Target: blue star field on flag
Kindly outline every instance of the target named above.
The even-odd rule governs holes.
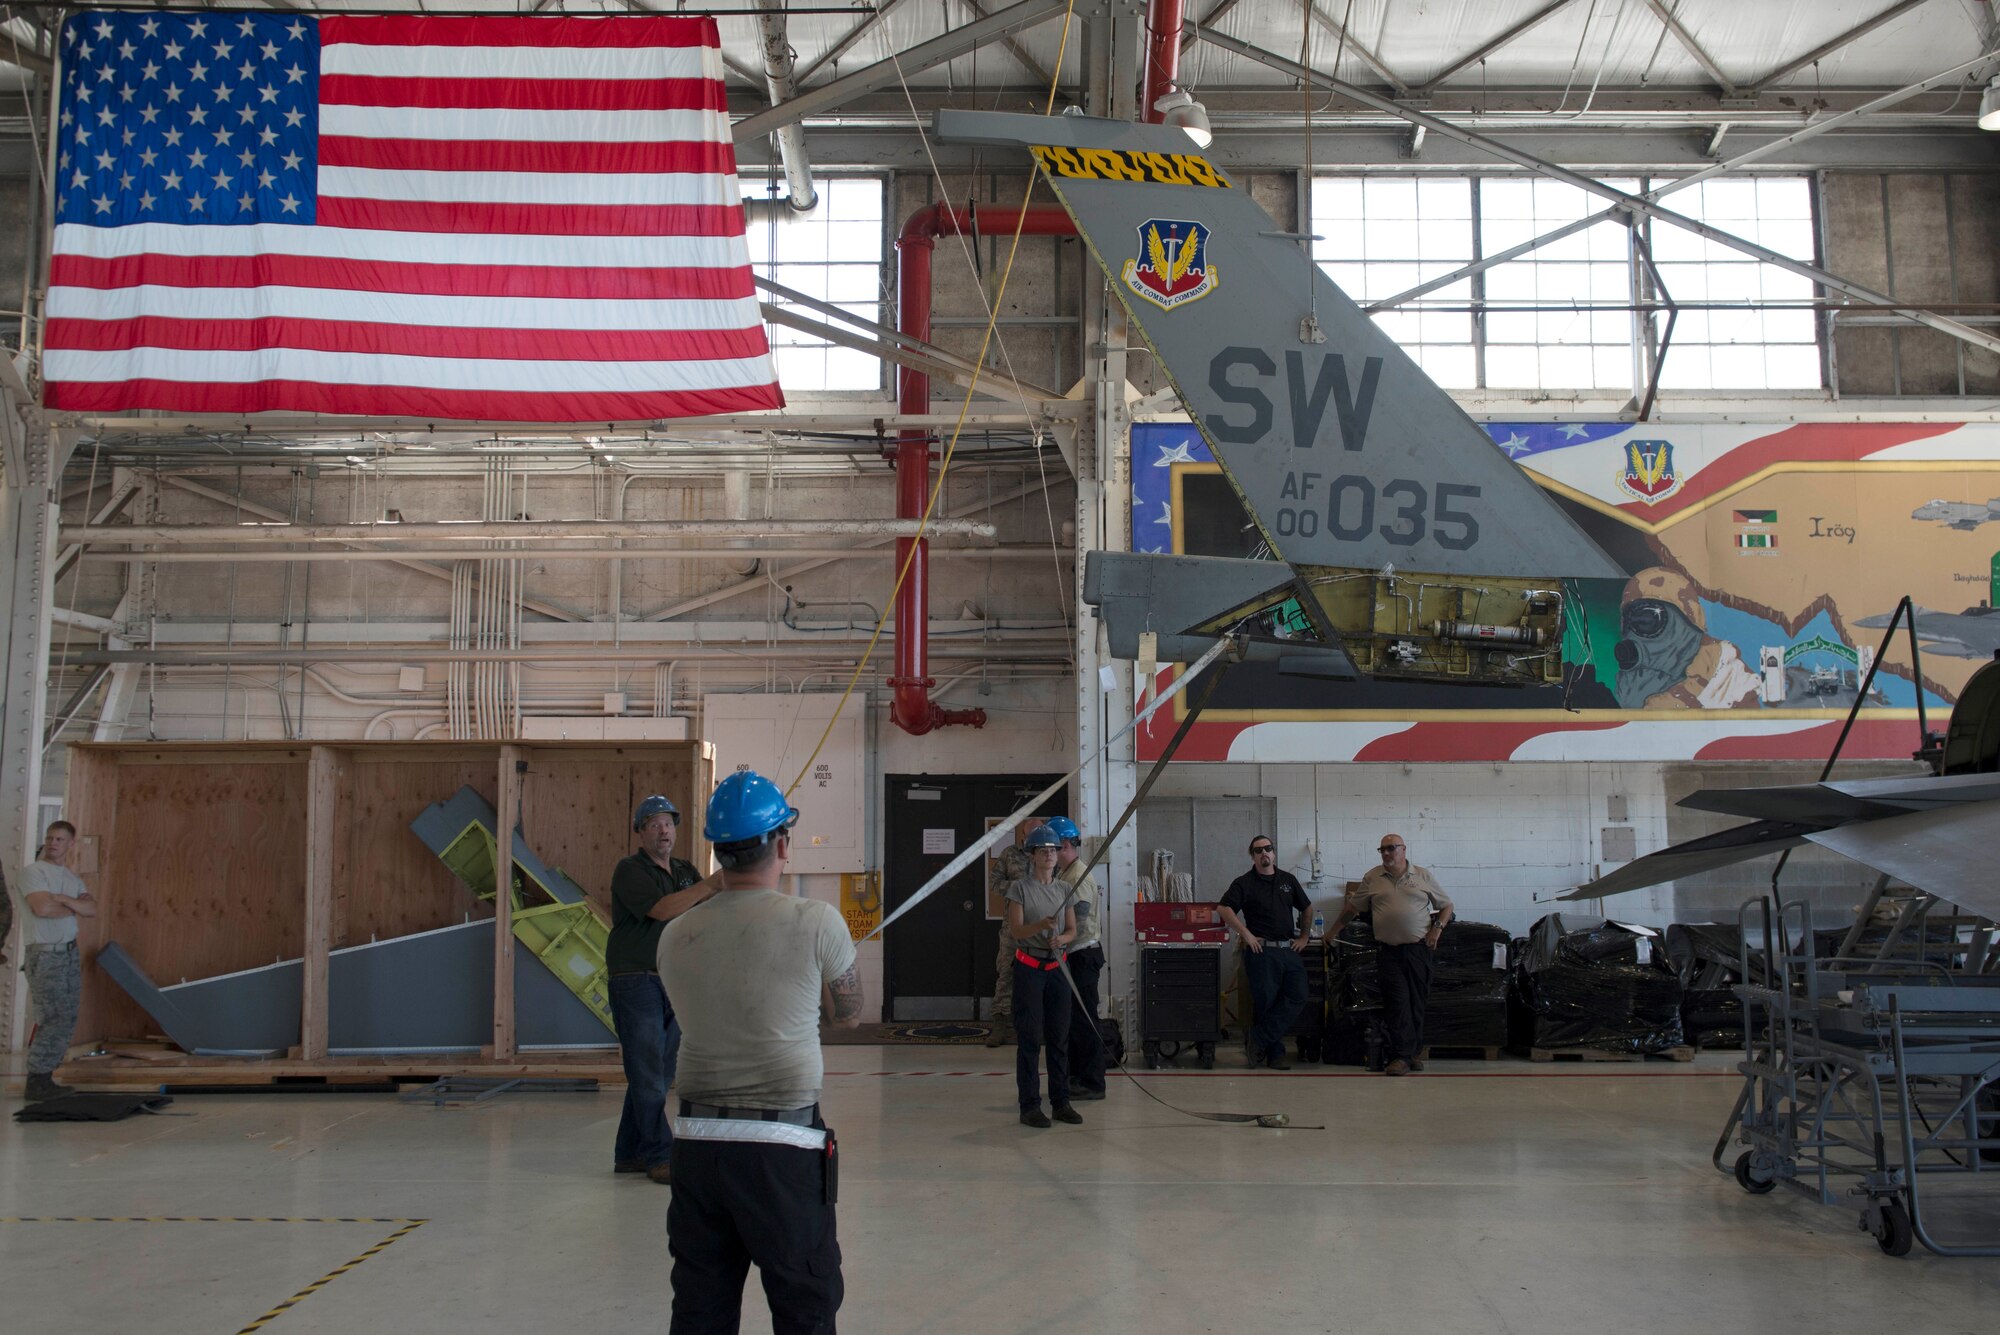
[[[1495,443],[1511,458],[1518,460],[1540,453],[1598,441],[1630,430],[1633,424],[1624,422],[1543,422],[1521,423],[1489,422],[1481,424]]]
[[[62,47],[63,91],[59,125],[57,223],[112,227],[143,223],[211,225],[312,224],[315,219],[318,126],[319,36],[316,25],[288,14],[90,12],[67,21]]]

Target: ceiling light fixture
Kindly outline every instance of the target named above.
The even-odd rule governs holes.
[[[1206,148],[1212,143],[1213,133],[1205,108],[1186,91],[1177,87],[1171,89],[1154,103],[1154,110],[1162,114],[1162,123],[1183,130],[1194,142],[1198,148]]]
[[[2000,76],[1996,76],[1982,92],[1977,123],[1980,129],[1990,131],[2000,131]]]

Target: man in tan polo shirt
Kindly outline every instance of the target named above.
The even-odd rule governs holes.
[[[1330,939],[1363,912],[1371,913],[1372,931],[1378,945],[1379,975],[1390,1047],[1387,1075],[1400,1076],[1425,1067],[1421,1056],[1424,1013],[1432,974],[1433,958],[1442,932],[1454,914],[1453,904],[1427,869],[1410,864],[1404,838],[1391,832],[1379,841],[1380,866],[1371,869],[1345,898],[1340,914],[1327,932]]]

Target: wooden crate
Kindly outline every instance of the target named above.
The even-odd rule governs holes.
[[[155,1026],[116,984],[87,962],[98,945],[116,939],[161,986],[303,957],[301,1061],[325,1060],[327,954],[332,949],[429,930],[491,915],[407,827],[424,808],[469,784],[499,810],[516,801],[524,839],[544,861],[565,871],[608,917],[608,884],[615,863],[635,848],[629,817],[641,797],[663,792],[684,812],[676,853],[706,870],[710,859],[699,816],[713,782],[713,748],[704,742],[333,742],[320,743],[84,743],[71,746],[65,814],[80,830],[76,868],[99,901],[100,917],[79,924],[86,963],[77,1044],[150,1032]],[[513,1059],[512,933],[496,933],[496,1023],[490,1061]]]

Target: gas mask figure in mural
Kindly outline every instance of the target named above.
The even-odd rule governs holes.
[[[1686,576],[1659,566],[1639,572],[1626,584],[1621,611],[1621,637],[1613,650],[1619,669],[1615,695],[1621,708],[1726,708],[1745,703],[1755,706],[1758,679],[1742,660],[1734,645],[1706,635],[1706,617],[1695,585]]]

